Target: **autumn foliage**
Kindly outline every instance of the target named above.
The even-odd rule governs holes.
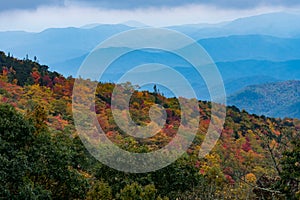
[[[299,197],[299,173],[294,172],[295,177],[289,176],[289,170],[297,170],[299,166],[299,155],[291,153],[295,149],[299,150],[299,145],[291,142],[299,137],[300,123],[297,119],[275,119],[248,113],[240,110],[233,106],[227,107],[226,120],[221,136],[217,144],[209,154],[202,158],[197,157],[211,119],[211,102],[199,101],[199,108],[190,112],[200,112],[199,128],[193,143],[184,155],[174,163],[167,167],[157,171],[146,174],[130,174],[117,171],[100,163],[90,156],[79,139],[74,124],[72,114],[72,92],[75,79],[71,77],[66,78],[55,72],[50,72],[46,66],[42,66],[35,62],[8,57],[0,53],[0,100],[1,114],[0,127],[1,141],[0,198],[10,198],[21,199],[43,197],[43,198],[90,199],[100,198],[105,199],[284,199],[288,192],[294,193],[288,198],[295,199]],[[122,85],[116,85],[112,83],[99,83],[95,95],[95,108],[91,108],[96,114],[100,125],[110,140],[121,148],[133,152],[147,152],[159,149],[169,143],[177,133],[179,127],[182,122],[180,106],[177,98],[168,98],[156,92],[138,91],[129,83]],[[111,93],[116,86],[121,90],[131,89],[135,91],[130,99],[130,113],[133,120],[136,124],[145,125],[150,122],[149,113],[150,107],[155,104],[159,104],[165,109],[167,118],[164,126],[155,136],[145,139],[137,139],[124,133],[115,122],[111,110]],[[15,178],[10,170],[11,162],[18,163],[19,168],[13,169],[21,175]],[[88,88],[82,87],[81,91],[83,96]],[[26,155],[35,156],[36,160],[31,160]],[[289,188],[284,188],[283,183],[290,183]],[[10,120],[11,127],[8,127],[5,120]],[[186,130],[193,121],[187,121]],[[12,153],[8,151],[8,147],[12,149]]]

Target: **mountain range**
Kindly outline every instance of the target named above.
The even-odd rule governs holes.
[[[222,37],[230,35],[246,35],[251,34],[268,35],[278,37],[300,37],[300,26],[299,21],[300,17],[299,13],[290,13],[278,12],[276,13],[270,13],[236,19],[236,20],[214,24],[190,24],[186,25],[172,26],[168,27],[168,28],[182,32],[196,39],[205,38],[218,37]]]
[[[216,61],[221,61],[249,59],[260,59],[269,58],[273,60],[287,60],[291,58],[299,57],[299,50],[300,26],[298,22],[300,21],[300,15],[283,13],[272,13],[262,15],[238,19],[231,22],[227,22],[216,24],[195,24],[166,27],[184,33],[193,38],[201,44]],[[32,57],[38,56],[40,62],[48,64],[51,68],[55,64],[60,63],[86,55],[88,53],[102,41],[115,34],[138,27],[142,27],[142,23],[134,22],[124,22],[124,24],[94,24],[83,27],[51,28],[38,33],[19,31],[10,31],[0,32],[0,46],[2,51],[11,52],[15,56],[21,58],[27,54]]]
[[[186,34],[203,46],[217,66],[223,79],[229,103],[233,103],[252,112],[256,105],[251,101],[245,101],[246,106],[237,100],[248,96],[251,99],[253,85],[258,88],[263,87],[269,88],[267,84],[275,84],[293,80],[300,80],[300,15],[291,13],[269,13],[216,24],[190,24],[166,27]],[[49,65],[50,69],[59,72],[66,76],[75,76],[81,64],[92,49],[112,35],[136,28],[147,27],[147,25],[134,21],[130,21],[120,24],[92,24],[81,27],[53,28],[37,33],[18,31],[12,31],[0,32],[0,49],[5,52],[16,57],[21,58],[37,56],[37,61]],[[210,98],[206,85],[201,76],[195,72],[190,64],[177,57],[172,53],[156,51],[139,50],[130,53],[112,64],[105,77],[107,81],[115,81],[119,78],[129,69],[140,64],[156,62],[170,66],[186,77],[195,89],[199,99],[206,100]],[[280,110],[270,106],[268,111],[258,111],[256,113],[282,117],[299,115],[290,115],[286,106],[299,107],[299,104],[291,105],[282,104]],[[281,87],[281,94],[289,92],[287,88]],[[173,78],[166,75],[167,80]],[[166,90],[165,95],[169,96]]]

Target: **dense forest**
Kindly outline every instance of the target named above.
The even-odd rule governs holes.
[[[39,64],[26,58],[21,60],[8,56],[1,52],[0,57],[0,153],[0,199],[113,199],[128,200],[143,199],[147,200],[162,199],[199,199],[203,200],[216,199],[300,199],[300,121],[296,119],[280,119],[250,114],[233,106],[227,108],[225,125],[218,143],[210,153],[203,158],[199,158],[198,154],[211,118],[211,102],[199,101],[199,110],[201,118],[198,131],[193,143],[184,155],[175,162],[164,168],[153,172],[136,174],[117,171],[101,163],[91,156],[82,143],[76,131],[72,114],[72,90],[75,79],[71,77],[66,78],[58,73],[48,71],[48,67]],[[116,145],[130,152],[146,152],[158,149],[167,144],[175,136],[181,121],[177,98],[167,98],[157,92],[140,91],[136,90],[131,98],[130,110],[133,120],[140,125],[149,123],[148,113],[151,105],[159,104],[166,109],[167,119],[163,129],[156,135],[148,140],[135,139],[121,131],[114,121],[111,112],[111,95],[114,88],[118,87],[122,89],[133,88],[129,83],[125,85],[116,85],[112,83],[99,83],[95,96],[95,110],[99,123],[106,134]],[[84,95],[85,88],[81,88]]]
[[[255,113],[264,114],[268,116],[278,117],[281,116],[288,116],[294,118],[300,118],[300,111],[299,106],[300,104],[299,100],[300,94],[300,81],[296,80],[291,80],[289,81],[275,82],[266,84],[256,85],[249,86],[240,91],[236,94],[230,97],[228,100],[229,103],[237,106],[237,107],[246,109],[248,112]]]

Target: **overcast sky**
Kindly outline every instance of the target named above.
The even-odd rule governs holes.
[[[204,0],[0,0],[0,31],[15,30],[38,31],[52,27],[81,26],[86,24],[97,23],[119,23],[130,20],[135,20],[153,26],[163,26],[187,23],[215,23],[258,14],[282,11],[294,11],[299,9],[300,5],[300,0]]]

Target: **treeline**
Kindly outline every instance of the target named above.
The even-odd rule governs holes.
[[[17,59],[12,56],[6,56],[4,52],[0,51],[0,68],[3,73],[7,74],[8,81],[12,83],[14,82],[18,85],[20,86],[29,85],[36,83],[37,83],[44,86],[51,86],[57,77],[61,77],[60,73],[55,72],[51,72],[48,70],[48,66],[44,65],[40,65],[37,61],[33,61],[29,59],[27,57],[22,60]]]

